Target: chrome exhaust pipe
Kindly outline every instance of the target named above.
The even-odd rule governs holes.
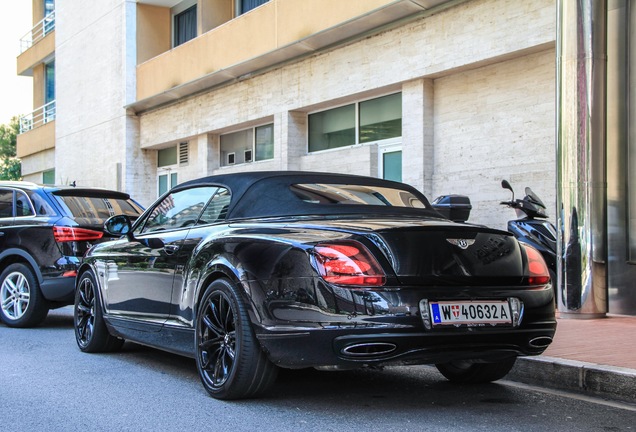
[[[341,350],[341,353],[346,355],[356,357],[374,357],[388,354],[398,349],[396,344],[384,342],[372,342],[368,343],[361,343],[349,345]]]
[[[554,339],[548,336],[541,336],[531,339],[528,343],[528,345],[533,348],[547,348],[552,342],[553,340]]]

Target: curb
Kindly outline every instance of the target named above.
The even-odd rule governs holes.
[[[596,364],[545,356],[518,358],[511,372],[503,379],[546,388],[569,391],[616,401],[636,404],[636,370],[619,367],[600,365]]]

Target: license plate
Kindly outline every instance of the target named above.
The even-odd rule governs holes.
[[[510,306],[507,300],[500,301],[441,301],[437,302],[433,301],[429,302],[432,326],[451,325],[466,325],[470,326],[491,325],[512,325],[512,315]]]

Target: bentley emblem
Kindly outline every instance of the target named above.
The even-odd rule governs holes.
[[[470,246],[475,243],[475,239],[456,239],[452,238],[450,239],[445,239],[451,244],[457,246],[461,249],[465,250],[466,249]]]

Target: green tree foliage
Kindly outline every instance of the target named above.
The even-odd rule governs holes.
[[[16,158],[16,150],[17,136],[19,132],[19,122],[18,117],[13,117],[9,124],[0,125],[0,180],[21,180],[21,164],[20,160]]]

